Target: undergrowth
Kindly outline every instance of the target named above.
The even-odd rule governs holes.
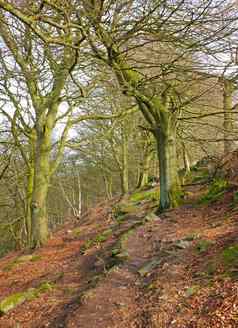
[[[201,197],[199,202],[203,204],[209,204],[214,202],[222,198],[222,197],[229,188],[229,182],[223,179],[219,178],[218,179],[214,179],[212,183],[211,183],[207,192],[204,196]]]

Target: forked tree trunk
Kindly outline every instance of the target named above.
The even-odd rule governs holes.
[[[150,125],[156,139],[158,147],[158,151],[160,172],[160,210],[162,210],[177,206],[181,195],[180,185],[178,175],[176,147],[177,119],[173,108],[170,108],[171,102],[171,98],[175,98],[168,89],[159,97],[155,97],[151,100],[150,96],[148,97],[146,91],[145,93],[136,91],[136,99],[140,109],[145,118]],[[128,86],[134,88],[135,85],[138,85],[141,80],[140,74],[136,71],[130,68],[123,60],[120,56],[117,56],[113,63],[113,67],[119,83],[127,91]],[[172,106],[174,105],[174,101],[172,101]]]
[[[177,161],[176,146],[176,122],[168,113],[162,113],[168,117],[163,117],[160,123],[160,126],[156,129],[155,133],[158,149],[159,164],[160,174],[160,210],[162,210],[174,207],[178,205],[181,193],[178,175]]]

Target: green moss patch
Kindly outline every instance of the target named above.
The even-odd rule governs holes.
[[[217,264],[212,262],[208,262],[210,263],[207,263],[205,270],[206,275],[209,277],[213,276],[216,272],[217,270]]]
[[[233,267],[238,268],[238,244],[231,246],[225,249],[224,250],[222,254],[224,264],[228,267]]]
[[[99,245],[104,242],[110,238],[113,232],[113,230],[112,229],[108,229],[104,231],[96,236],[95,238],[87,240],[81,248],[81,253],[84,254],[86,250],[87,250],[96,245]]]
[[[158,201],[159,199],[159,190],[157,189],[151,189],[153,190],[140,191],[135,193],[130,197],[130,201],[135,202],[137,202],[136,203],[144,200],[149,201]]]
[[[35,262],[41,260],[41,256],[39,255],[23,255],[15,259],[9,263],[4,267],[4,271],[8,271],[14,268],[14,267],[27,262]]]
[[[1,301],[0,306],[0,313],[3,314],[4,314],[13,309],[27,300],[27,293],[16,293],[9,296],[3,300]]]
[[[153,260],[148,262],[144,265],[138,270],[139,275],[143,277],[143,276],[147,276],[156,268],[161,264],[161,259],[153,259]]]
[[[200,289],[200,286],[196,285],[192,286],[186,289],[184,294],[186,295],[184,296],[188,298],[193,296],[196,294],[197,294]]]
[[[238,205],[238,191],[236,191],[235,193],[234,191],[232,202],[231,207],[237,207]]]
[[[74,236],[75,237],[79,237],[81,234],[81,228],[78,227],[72,230],[73,237]]]
[[[94,242],[95,244],[99,244],[107,240],[112,234],[112,229],[108,229],[106,230],[101,234],[99,234],[95,237]]]
[[[26,291],[13,294],[7,297],[0,302],[0,314],[5,314],[11,310],[12,310],[24,302],[30,300],[32,300],[40,296],[41,294],[46,292],[54,288],[54,285],[48,282],[43,282],[39,287],[35,288],[31,288]]]
[[[133,204],[127,203],[121,203],[117,205],[113,208],[113,215],[115,219],[121,218],[128,214],[134,213],[138,212],[138,207]]]
[[[215,179],[211,184],[209,187],[208,192],[200,199],[200,203],[207,204],[212,203],[220,199],[221,199],[225,192],[229,188],[229,184],[228,181],[221,179]]]
[[[210,176],[209,171],[206,169],[202,169],[195,171],[196,173],[195,175],[194,171],[191,171],[190,181],[193,183],[199,182],[203,183],[201,182],[207,182],[205,181],[209,180]]]
[[[213,246],[214,242],[210,240],[201,240],[197,242],[196,246],[196,250],[200,253],[204,253],[208,251],[208,250],[211,246],[212,244]]]
[[[186,235],[184,239],[184,240],[189,241],[191,241],[196,240],[200,238],[200,235],[196,233],[193,233]]]

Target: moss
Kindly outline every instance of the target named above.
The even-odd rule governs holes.
[[[4,314],[13,309],[17,306],[23,303],[27,298],[26,293],[16,293],[9,296],[3,300],[1,301],[0,306],[0,313]]]
[[[59,280],[63,278],[65,273],[63,271],[58,273],[57,272],[55,280],[53,281],[55,281]]]
[[[146,263],[146,264],[141,267],[138,271],[139,275],[143,277],[143,276],[147,276],[148,275],[156,268],[161,264],[161,259],[159,258],[160,259],[155,259]]]
[[[120,264],[121,263],[129,258],[129,256],[128,252],[124,250],[123,252],[121,249],[121,251],[116,254],[117,255],[112,256],[113,259],[116,259],[112,262],[114,267],[115,264],[116,265]],[[108,268],[108,265],[107,266]]]
[[[130,197],[130,201],[135,202],[135,203],[139,202],[143,200],[154,201],[158,201],[159,199],[159,191],[158,189],[154,190],[154,189],[152,190],[140,191],[135,193]]]
[[[116,248],[112,249],[112,253],[111,251],[112,257],[118,256],[117,255],[120,253],[121,249],[119,248]]]
[[[191,171],[196,172],[199,170],[198,165],[196,164],[190,167],[190,169]]]
[[[191,173],[190,178],[193,183],[198,182],[203,182],[207,181],[210,177],[210,173],[209,173],[208,169],[198,169],[195,171],[196,173],[195,175],[194,171],[191,171]]]
[[[203,253],[207,252],[210,247],[213,243],[212,241],[208,240],[200,240],[196,245],[196,249],[199,253]]]
[[[72,232],[73,236],[78,237],[80,236],[81,232],[81,228],[78,227],[72,230]]]
[[[180,189],[173,191],[172,202],[172,207],[179,207],[177,206],[182,205],[185,197],[185,193],[182,189],[178,188]]]
[[[13,261],[9,263],[3,268],[3,271],[9,271],[15,267],[17,263],[14,261]]]
[[[49,282],[43,282],[36,288],[32,288],[28,289],[25,293],[27,301],[28,300],[32,300],[39,297],[42,294],[48,292],[46,291],[50,291],[56,286],[53,283]]]
[[[63,290],[64,293],[69,296],[73,295],[73,294],[78,290],[72,287],[64,287]]]
[[[222,254],[224,263],[227,267],[238,267],[238,244],[231,246],[225,249]]]
[[[123,234],[121,238],[120,239],[121,246],[123,247],[125,242],[128,240],[129,236],[130,236],[134,233],[135,227],[134,227],[132,228],[131,228]]]
[[[102,243],[108,239],[112,235],[113,231],[112,229],[108,229],[99,234],[95,237],[95,238],[87,240],[81,248],[81,253],[84,254],[86,250],[87,250],[94,246],[94,245],[98,245]]]
[[[150,283],[144,286],[149,290],[157,290],[157,286],[155,282],[151,282],[153,283]]]
[[[112,234],[112,229],[107,229],[109,230],[105,230],[102,234],[97,235],[94,240],[94,244],[100,244],[102,242],[106,241]]]
[[[41,258],[41,256],[39,255],[23,255],[15,259],[9,263],[4,267],[4,271],[8,271],[14,268],[14,267],[27,262],[35,262],[40,260]]]
[[[224,277],[229,277],[236,280],[238,279],[238,244],[236,244],[234,245],[224,249],[222,253],[222,261],[224,265],[225,268]]]
[[[119,218],[119,217],[121,218],[127,214],[134,213],[135,213],[139,210],[138,209],[134,204],[126,203],[121,203],[119,204],[113,208],[113,215],[115,219]]]
[[[192,286],[186,289],[185,293],[185,297],[190,297],[198,293],[198,292],[200,288],[201,287],[197,285],[193,285],[195,286]]]
[[[207,264],[205,271],[208,276],[213,276],[215,273],[217,269],[217,267],[215,263],[210,262],[210,263]]]
[[[37,292],[41,293],[45,293],[47,291],[52,290],[55,286],[53,283],[49,282],[44,282],[37,288]]]
[[[236,207],[238,204],[238,191],[236,191],[235,193],[234,191],[233,198],[232,202],[231,207]]]
[[[125,223],[125,215],[119,215],[119,216],[115,218],[118,225],[119,223],[119,225],[122,224],[124,221]]]
[[[225,191],[229,188],[229,182],[223,179],[215,179],[209,187],[208,192],[200,199],[200,203],[202,203],[207,204],[212,203],[218,200],[224,195]]]
[[[196,233],[190,233],[192,234],[187,234],[189,235],[185,236],[184,240],[188,241],[192,241],[198,239],[199,239],[200,235]]]
[[[36,262],[40,260],[41,260],[41,256],[39,255],[36,255],[32,256],[32,257],[30,261],[31,262]]]
[[[28,300],[32,300],[40,296],[41,294],[46,292],[54,288],[53,284],[49,282],[43,282],[39,287],[35,288],[31,288],[26,291],[13,294],[7,297],[1,301],[0,306],[0,314],[4,314],[8,312],[24,302]]]

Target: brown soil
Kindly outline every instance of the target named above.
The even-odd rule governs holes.
[[[146,222],[142,225],[137,224],[151,211],[149,203],[140,204],[141,210],[138,214],[126,216],[126,220],[117,227],[111,213],[111,204],[100,206],[88,213],[84,220],[76,225],[69,223],[62,230],[57,232],[47,245],[33,253],[40,257],[34,262],[28,262],[9,267],[13,260],[23,253],[17,251],[0,260],[0,300],[13,293],[35,287],[46,281],[54,283],[54,288],[42,294],[36,299],[25,302],[0,318],[0,328],[41,328],[46,327],[57,328],[62,327],[101,328],[173,328],[238,327],[238,281],[226,274],[226,270],[221,260],[222,249],[238,242],[238,212],[230,208],[232,192],[228,192],[223,200],[209,206],[188,204],[162,214],[154,220]],[[105,241],[91,247],[83,253],[82,248],[87,240],[110,228],[114,229],[113,234]],[[129,254],[120,263],[115,261],[111,255],[113,249],[118,246],[118,241],[128,230],[132,230],[123,241],[123,249]],[[210,240],[210,246],[202,252],[197,251],[198,240]],[[157,264],[142,275],[138,271],[153,261]],[[80,227],[80,233],[76,236],[73,231],[77,225]],[[216,270],[208,273],[208,266],[212,263]],[[186,239],[192,239],[180,247],[180,242]]]

